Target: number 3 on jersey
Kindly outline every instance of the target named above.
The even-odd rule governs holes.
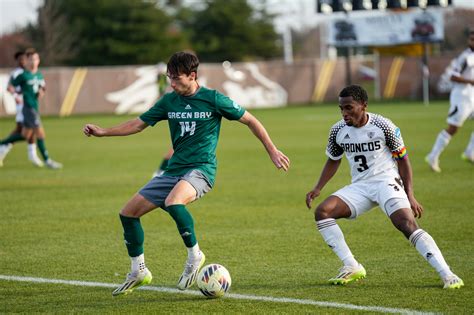
[[[354,156],[354,161],[359,163],[359,167],[356,169],[360,172],[362,172],[368,169],[370,167],[367,164],[367,160],[365,156],[363,155],[356,155],[358,156]]]
[[[186,121],[187,122],[179,122],[179,123],[181,127],[181,137],[184,136],[185,133],[188,132],[190,136],[194,135],[194,134],[196,127],[196,122],[194,121],[190,122]]]

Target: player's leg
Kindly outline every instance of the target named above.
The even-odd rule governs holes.
[[[58,162],[53,160],[50,158],[48,150],[46,149],[45,140],[46,135],[45,134],[44,128],[41,126],[35,129],[36,141],[38,148],[46,166],[51,169],[60,169],[64,166],[62,164]]]
[[[23,123],[22,134],[24,138],[28,141],[28,146],[27,150],[28,154],[28,158],[35,166],[40,167],[44,165],[42,161],[37,156],[35,139],[36,139],[35,133],[35,129],[39,127],[41,122],[40,120],[39,113],[34,109],[28,106],[23,106],[22,112],[23,116]]]
[[[417,250],[430,264],[439,274],[445,284],[444,288],[459,288],[464,285],[461,279],[456,276],[450,269],[437,245],[432,237],[425,231],[421,229],[418,225],[411,209],[410,208],[410,204],[407,198],[399,197],[395,197],[386,201],[383,207],[384,211],[388,214],[390,219],[395,227],[404,234],[407,239],[414,245]]]
[[[466,148],[461,157],[462,159],[472,163],[474,163],[474,132],[472,132],[471,135],[470,140]]]
[[[439,158],[441,154],[447,146],[451,140],[452,136],[457,132],[457,127],[453,125],[448,125],[448,127],[440,132],[437,137],[430,153],[425,157],[425,161],[430,165],[431,169],[435,172],[441,172],[439,165]]]
[[[152,275],[145,264],[144,251],[143,247],[144,241],[144,232],[140,221],[140,217],[156,208],[157,206],[143,197],[142,195],[137,194],[132,197],[121,211],[120,214],[120,219],[124,232],[124,238],[128,253],[131,259],[131,272],[128,274],[125,282],[114,290],[112,294],[115,296],[122,295],[130,293],[139,286],[145,285],[150,283],[152,279]]]
[[[342,262],[343,266],[334,278],[329,279],[329,283],[334,284],[344,284],[364,278],[366,274],[364,267],[355,259],[345,240],[344,236],[341,229],[336,223],[336,219],[343,218],[354,218],[358,215],[357,208],[361,209],[360,214],[373,207],[372,202],[366,198],[356,190],[354,185],[349,185],[336,192],[318,205],[315,211],[315,218],[318,229],[326,243],[339,258]]]
[[[192,216],[186,207],[187,204],[201,197],[212,188],[201,172],[194,170],[186,174],[176,185],[167,197],[165,201],[165,208],[174,220],[177,226],[179,232],[187,249],[188,256],[184,266],[184,270],[178,281],[177,287],[183,291],[194,284],[199,270],[203,265],[205,261],[205,255],[200,249],[195,235],[194,222]]]
[[[21,122],[17,122],[16,125],[15,129],[5,138],[1,140],[0,141],[0,167],[3,166],[3,161],[12,148],[12,147],[15,142],[25,140],[21,134],[22,124]]]

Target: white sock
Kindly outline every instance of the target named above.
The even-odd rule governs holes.
[[[359,265],[359,264],[355,259],[345,241],[344,236],[341,230],[337,224],[335,219],[329,218],[331,219],[326,219],[316,222],[317,227],[323,238],[328,245],[339,258],[345,266],[351,266],[355,267]]]
[[[438,159],[443,150],[444,150],[449,143],[452,137],[447,131],[443,129],[438,135],[436,140],[430,153],[430,157],[434,159]]]
[[[36,148],[36,144],[34,143],[30,144],[28,144],[28,148],[27,149],[28,153],[28,157],[30,160],[33,159],[38,158],[37,155]]]
[[[142,254],[140,255],[135,257],[131,257],[131,271],[133,272],[137,272],[145,270],[146,266],[145,263],[144,254]]]
[[[193,247],[189,248],[187,248],[188,254],[188,260],[195,260],[200,257],[200,251],[201,253],[199,246],[197,242]]]
[[[464,152],[466,156],[470,159],[473,159],[474,157],[474,132],[472,132],[471,135],[470,140],[467,147],[466,148]]]
[[[443,279],[447,276],[453,274],[446,262],[442,254],[434,240],[428,233],[421,229],[417,229],[409,238],[409,241],[414,245],[417,250],[430,264],[439,274]]]

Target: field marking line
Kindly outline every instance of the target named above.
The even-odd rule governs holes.
[[[224,298],[243,300],[249,300],[267,302],[292,304],[309,305],[331,308],[335,308],[352,310],[378,312],[383,313],[410,314],[435,314],[408,309],[384,307],[378,306],[368,306],[342,303],[293,298],[262,296],[231,293],[227,293]],[[31,277],[4,275],[0,275],[0,280],[25,282],[36,283],[59,284],[80,286],[87,287],[116,288],[119,284],[96,282],[72,280],[52,279],[47,278]],[[199,291],[193,290],[182,291],[174,288],[151,286],[139,287],[138,290],[154,291],[156,292],[178,294],[194,295],[203,296]]]

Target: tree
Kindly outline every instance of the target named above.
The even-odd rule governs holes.
[[[206,0],[204,10],[195,11],[191,16],[187,15],[188,19],[182,21],[183,28],[190,32],[190,40],[192,47],[203,61],[214,62],[226,60],[235,61],[239,61],[259,59],[267,59],[281,56],[281,49],[278,45],[279,37],[275,31],[272,22],[272,16],[267,13],[265,9],[257,10],[248,4],[246,0]]]
[[[182,37],[170,28],[172,20],[166,13],[150,1],[134,0],[45,0],[44,4],[39,10],[39,25],[29,27],[29,31],[35,44],[44,55],[62,52],[66,48],[67,54],[58,58],[51,58],[51,64],[86,65],[148,64],[167,59],[171,53],[184,46]],[[42,15],[51,17],[42,19]]]

